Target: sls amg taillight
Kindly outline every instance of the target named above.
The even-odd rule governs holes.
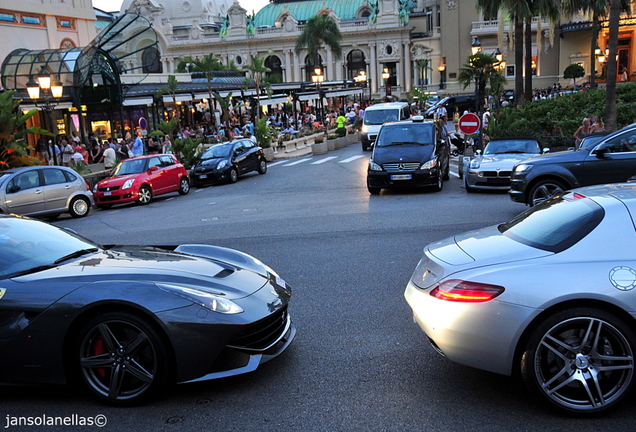
[[[481,283],[461,280],[457,279],[451,279],[441,283],[430,292],[430,295],[438,299],[447,301],[469,303],[477,303],[490,301],[504,292],[505,288],[501,286]]]

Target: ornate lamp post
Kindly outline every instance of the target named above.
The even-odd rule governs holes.
[[[445,62],[443,62],[438,66],[438,70],[440,73],[440,82],[439,89],[441,90],[445,88],[445,76],[446,66]]]
[[[52,78],[50,73],[43,67],[37,76],[37,82],[32,76],[26,85],[29,96],[35,105],[41,108],[46,112],[48,121],[47,130],[51,131],[53,124],[51,113],[55,107],[59,104],[59,100],[63,93],[63,86],[60,80],[56,78]],[[54,164],[58,165],[57,153],[55,151],[55,143],[52,148]],[[39,101],[41,89],[44,97],[44,101]],[[54,100],[50,99],[51,95]]]
[[[481,52],[482,48],[481,42],[479,40],[477,36],[474,36],[473,43],[472,41],[471,48],[471,54],[474,55],[478,53],[479,52]]]
[[[387,101],[390,94],[391,94],[390,89],[388,85],[388,79],[390,78],[390,74],[388,68],[384,67],[383,70],[382,77],[384,81],[385,89],[385,98]]]
[[[318,104],[317,109],[318,107],[318,119],[321,124],[323,120],[322,109],[323,109],[321,84],[324,80],[324,76],[320,67],[315,67],[314,72],[312,76],[312,82],[315,84],[319,94]]]

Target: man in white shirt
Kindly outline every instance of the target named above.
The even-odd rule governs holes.
[[[106,141],[103,145],[103,153],[102,160],[100,160],[104,162],[104,169],[109,170],[113,168],[116,162],[116,153],[114,149],[110,147]]]

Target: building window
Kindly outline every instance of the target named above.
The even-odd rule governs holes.
[[[42,21],[41,17],[37,16],[22,15],[22,20],[24,24],[35,25],[41,25]]]
[[[69,29],[74,30],[75,28],[75,21],[70,19],[62,18],[57,18],[57,25],[58,29]]]
[[[162,73],[162,65],[160,59],[160,53],[155,47],[151,47],[144,50],[142,56],[143,69],[143,73]]]
[[[433,19],[433,8],[431,7],[426,7],[426,30],[428,31],[432,31],[434,26]]]
[[[15,15],[6,13],[0,13],[0,21],[16,23],[16,19]]]

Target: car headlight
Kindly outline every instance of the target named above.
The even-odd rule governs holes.
[[[475,159],[473,160],[472,160],[469,166],[470,169],[478,169],[480,166],[480,161]]]
[[[237,314],[245,311],[238,305],[232,301],[223,297],[222,293],[215,294],[195,289],[175,285],[157,284],[160,289],[183,298],[209,310],[224,314]]]
[[[426,169],[431,169],[437,166],[438,161],[437,157],[434,158],[422,164],[420,167],[421,170]]]
[[[520,164],[514,167],[514,172],[517,173],[526,172],[532,169],[533,165],[529,164]]]
[[[131,188],[135,181],[135,179],[130,179],[126,181],[122,187],[122,191],[123,190]]]
[[[217,166],[217,169],[222,169],[228,166],[228,162],[227,160],[223,160],[219,162]]]
[[[382,171],[382,168],[372,160],[370,160],[369,163],[369,170],[372,171]]]

